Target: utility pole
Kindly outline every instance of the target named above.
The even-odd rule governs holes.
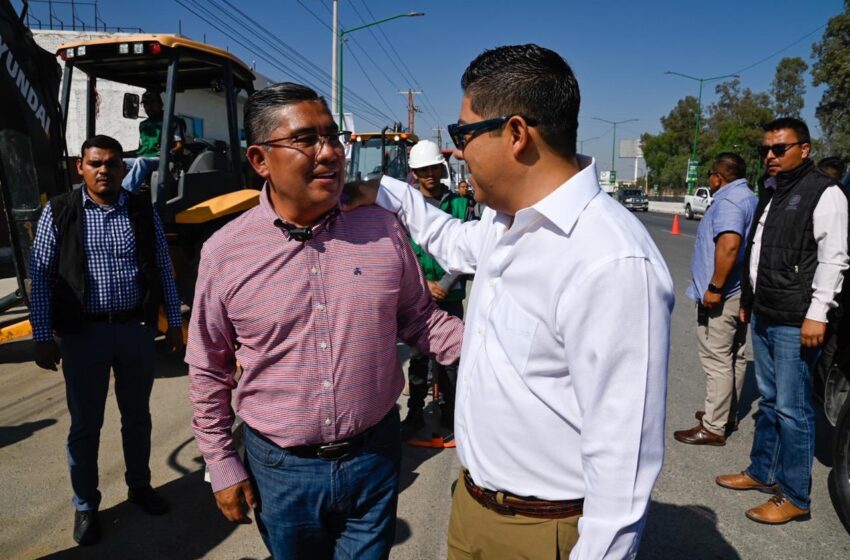
[[[433,128],[432,131],[435,131],[437,135],[437,143],[439,147],[441,150],[444,148],[442,138],[442,128]]]
[[[397,94],[403,95],[407,95],[408,99],[408,131],[414,134],[415,114],[417,112],[421,112],[418,107],[414,106],[414,95],[422,94],[422,91],[415,91],[411,89],[406,90],[408,91],[398,91]]]

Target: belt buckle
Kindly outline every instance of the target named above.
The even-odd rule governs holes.
[[[326,460],[338,460],[346,458],[351,454],[351,446],[350,442],[338,442],[336,443],[332,443],[319,446],[317,450],[317,457]]]
[[[113,313],[111,310],[107,312],[107,322],[110,324],[114,323],[113,322]]]

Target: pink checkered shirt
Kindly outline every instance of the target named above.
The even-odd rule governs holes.
[[[214,492],[248,478],[233,441],[231,430],[234,419],[231,397],[235,391],[235,411],[250,427],[281,447],[331,442],[354,436],[379,422],[394,406],[405,383],[395,349],[399,338],[449,364],[459,358],[463,324],[435,307],[402,227],[394,215],[377,207],[367,207],[329,218],[309,242],[290,240],[263,189],[260,204],[217,232],[203,247],[186,353],[195,437],[209,468]],[[234,378],[237,360],[243,371],[238,383]]]

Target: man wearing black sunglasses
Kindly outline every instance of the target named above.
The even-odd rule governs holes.
[[[476,274],[469,303],[458,382],[455,427],[458,456],[463,468],[454,494],[448,540],[449,558],[570,558],[618,559],[635,556],[652,487],[661,468],[667,363],[673,288],[665,263],[640,221],[599,188],[595,161],[575,152],[580,99],[577,80],[559,54],[536,45],[515,45],[485,51],[469,65],[460,83],[464,91],[459,122],[449,127],[459,157],[475,177],[475,198],[489,207],[479,221],[463,223],[431,207],[406,184],[384,177],[377,193],[362,185],[359,194],[398,214],[414,239],[449,271]],[[641,336],[617,336],[625,324]]]
[[[814,453],[815,416],[812,404],[812,373],[820,355],[828,322],[837,306],[836,297],[841,292],[843,271],[848,268],[848,206],[846,197],[834,179],[817,169],[810,158],[811,146],[808,126],[796,118],[781,118],[765,125],[764,143],[758,149],[767,167],[767,175],[760,180],[761,195],[748,239],[739,316],[742,322],[751,321],[756,381],[761,396],[749,466],[744,472],[716,477],[717,485],[736,490],[761,490],[777,493],[767,502],[746,512],[746,516],[757,523],[777,524],[809,516],[812,462]]]

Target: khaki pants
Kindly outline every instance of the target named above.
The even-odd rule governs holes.
[[[560,559],[567,560],[579,537],[578,530],[579,516],[560,519],[541,519],[517,515],[513,516],[499,514],[482,506],[471,497],[466,489],[461,472],[454,492],[448,536],[448,560],[553,560]]]
[[[707,379],[706,388],[705,413],[702,423],[707,430],[718,435],[725,435],[726,425],[737,422],[737,406],[744,380],[746,369],[746,345],[747,325],[738,322],[738,313],[740,305],[740,294],[736,294],[725,301],[719,306],[709,310],[708,321],[705,325],[697,324],[697,336],[700,360]]]

